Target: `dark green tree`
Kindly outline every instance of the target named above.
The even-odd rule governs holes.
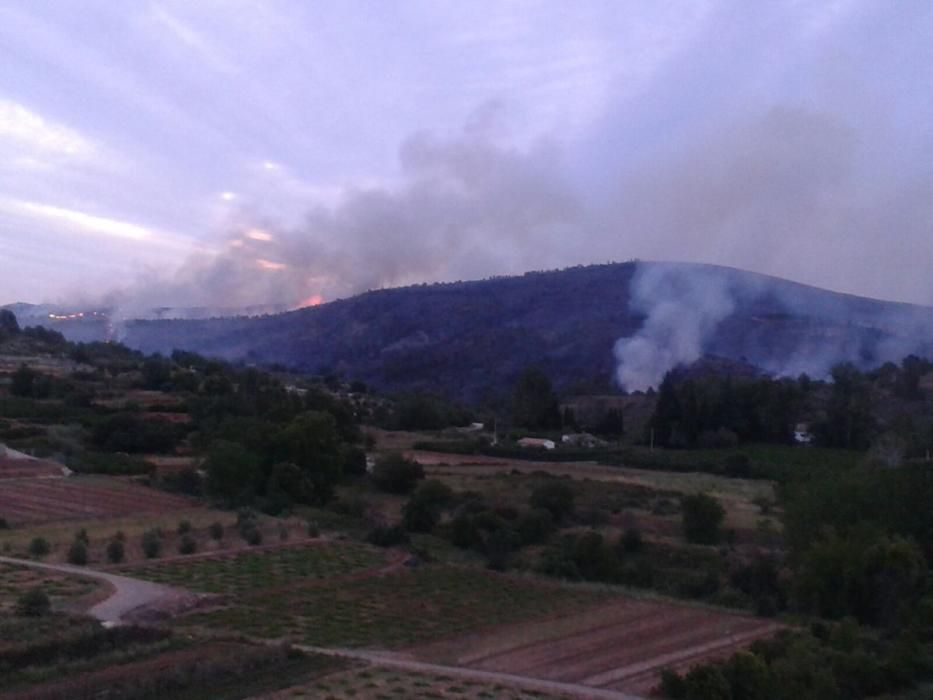
[[[512,402],[512,415],[514,424],[525,428],[547,430],[561,428],[561,417],[558,398],[552,387],[551,382],[547,375],[539,369],[529,367],[520,376],[513,391]]]
[[[219,499],[231,505],[239,505],[251,503],[255,497],[261,482],[262,476],[259,458],[239,444],[226,441],[217,441],[212,446],[203,467],[207,475],[206,482],[206,491],[211,497]]]
[[[707,494],[702,493],[685,496],[682,500],[682,526],[685,538],[690,542],[701,544],[715,544],[719,542],[721,534],[721,525],[725,516],[725,510],[718,500]]]

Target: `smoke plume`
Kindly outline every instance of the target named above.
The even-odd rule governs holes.
[[[367,290],[434,280],[466,279],[556,266],[581,225],[582,208],[569,184],[563,180],[560,148],[544,139],[522,148],[502,144],[483,120],[470,119],[462,131],[446,139],[424,132],[411,136],[399,149],[400,179],[393,185],[345,188],[333,202],[314,204],[298,224],[288,225],[252,210],[241,210],[231,224],[232,232],[213,252],[195,254],[173,276],[153,275],[124,294],[123,316],[138,316],[147,308],[170,306],[225,308],[268,307],[292,308],[345,297]]]
[[[686,272],[681,267],[660,263],[640,266],[633,279],[630,290],[630,310],[647,314],[643,327],[634,336],[620,339],[616,344],[614,350],[618,365],[616,379],[622,387],[631,391],[657,386],[667,371],[681,364],[688,364],[700,358],[704,350],[704,342],[722,320],[735,310],[735,302],[727,281],[722,274],[701,268]]]

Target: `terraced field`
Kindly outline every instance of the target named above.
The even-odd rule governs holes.
[[[245,551],[161,562],[156,561],[120,569],[126,575],[197,591],[235,596],[255,592],[265,593],[295,585],[307,585],[374,569],[386,564],[386,555],[384,550],[361,544],[345,542],[316,542],[259,551]]]
[[[143,513],[160,513],[190,508],[193,502],[189,499],[159,491],[134,483],[114,478],[94,476],[90,477],[15,479],[4,480],[0,495],[0,515],[11,525],[33,524],[72,519],[125,516]]]
[[[185,620],[186,624],[234,631],[265,638],[288,638],[308,644],[325,647],[399,648],[485,629],[490,630],[500,625],[582,610],[607,599],[601,594],[513,577],[507,577],[476,569],[433,565],[412,570],[402,569],[380,576],[307,585],[269,595],[261,588],[237,598],[235,606],[189,616]]]
[[[658,683],[660,670],[666,668],[685,670],[695,664],[729,656],[754,641],[775,633],[781,626],[767,620],[711,610],[619,596],[602,606],[577,615],[526,625],[500,628],[493,633],[440,642],[412,651],[416,657],[429,662],[460,665],[486,671],[507,673],[646,696]]]
[[[352,700],[436,700],[440,698],[448,700],[566,700],[567,696],[520,688],[494,683],[487,683],[431,673],[416,673],[384,668],[366,667],[353,669],[329,675],[306,685],[254,698],[251,700],[309,700],[313,699]]]

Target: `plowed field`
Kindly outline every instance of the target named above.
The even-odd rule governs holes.
[[[446,641],[415,650],[415,657],[428,661],[615,690],[645,696],[658,684],[660,671],[665,668],[684,670],[697,663],[728,656],[760,638],[769,636],[779,629],[779,625],[765,620],[711,610],[650,601],[615,598],[610,603],[577,615],[501,629],[493,633]]]
[[[0,492],[0,515],[11,525],[31,524],[83,518],[112,517],[147,513],[158,513],[193,507],[191,500],[122,480],[103,477],[73,477],[52,479],[6,479]]]

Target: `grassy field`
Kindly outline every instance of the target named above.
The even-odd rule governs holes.
[[[268,551],[246,551],[213,557],[150,563],[129,567],[123,571],[128,575],[197,591],[233,595],[266,588],[274,588],[311,580],[323,580],[379,566],[385,562],[385,551],[367,545],[345,542],[319,542],[304,546],[290,547]]]
[[[375,667],[363,667],[332,674],[306,685],[271,694],[255,697],[251,700],[296,700],[313,698],[317,700],[423,700],[565,700],[566,696],[446,676],[437,674],[415,673]]]
[[[182,620],[184,624],[229,630],[264,638],[287,638],[318,646],[345,647],[397,648],[512,622],[581,609],[605,599],[603,594],[513,577],[499,576],[483,570],[433,565],[413,570],[403,570],[387,576],[349,581],[329,586],[324,584],[267,596],[257,594],[238,601],[236,606],[190,616]]]

